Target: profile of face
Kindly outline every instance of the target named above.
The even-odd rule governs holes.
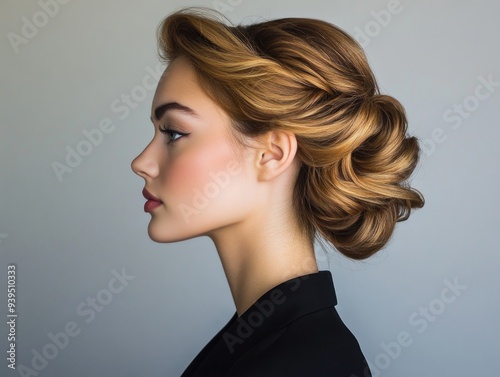
[[[245,147],[237,148],[231,138],[232,126],[230,117],[213,101],[206,95],[199,83],[194,69],[189,60],[181,56],[170,63],[159,82],[152,103],[153,138],[145,148],[132,162],[131,167],[134,172],[145,180],[145,197],[155,199],[146,201],[145,210],[152,215],[147,231],[151,239],[158,242],[175,242],[203,235],[210,235],[214,231],[225,228],[242,220],[252,209],[252,197],[256,190],[257,181],[252,173],[248,151]]]

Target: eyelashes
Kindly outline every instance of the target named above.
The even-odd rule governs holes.
[[[168,144],[176,142],[176,141],[185,136],[190,135],[187,133],[185,133],[177,131],[173,129],[170,129],[159,127],[159,131],[163,134],[167,135],[168,140]],[[176,138],[175,139],[175,135],[180,135]]]

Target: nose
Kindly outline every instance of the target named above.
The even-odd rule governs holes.
[[[136,158],[132,160],[131,164],[131,168],[134,173],[146,180],[149,178],[153,178],[157,176],[159,171],[159,168],[154,156],[152,145],[152,141]]]

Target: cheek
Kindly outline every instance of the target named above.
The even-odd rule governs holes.
[[[168,190],[177,203],[183,203],[188,205],[192,205],[199,192],[206,193],[209,195],[217,189],[215,185],[221,186],[228,176],[227,171],[238,165],[228,143],[220,142],[213,142],[203,146],[199,145],[188,151],[182,151],[182,153],[172,164],[169,168],[168,176],[166,178]],[[169,193],[166,194],[168,198]]]

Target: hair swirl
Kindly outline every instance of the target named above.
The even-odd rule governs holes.
[[[361,47],[353,38],[336,26],[320,20],[301,18],[284,18],[247,25],[230,26],[207,10],[203,11],[188,8],[169,15],[158,27],[159,57],[168,62],[183,54],[191,61],[207,94],[227,112],[234,121],[235,129],[245,136],[256,136],[272,130],[286,130],[294,133],[298,144],[297,155],[301,165],[294,191],[294,203],[297,216],[311,240],[319,233],[344,255],[354,259],[364,259],[383,248],[390,238],[397,222],[407,220],[412,208],[422,208],[425,200],[419,191],[410,187],[408,181],[419,160],[420,150],[416,137],[407,135],[407,120],[404,108],[395,98],[381,93]]]

